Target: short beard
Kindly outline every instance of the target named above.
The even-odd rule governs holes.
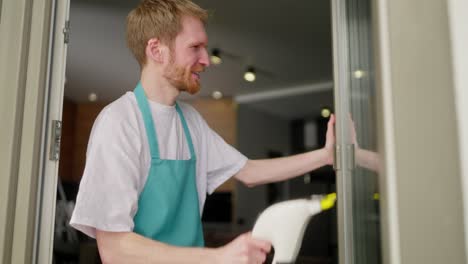
[[[179,66],[175,65],[174,58],[171,53],[171,58],[169,66],[164,75],[171,85],[175,87],[180,91],[185,91],[193,95],[197,93],[201,89],[200,85],[199,80],[192,80],[192,68],[187,69],[187,70]],[[199,71],[203,70],[201,65],[200,67],[195,67],[194,71]]]
[[[180,91],[185,91],[193,95],[197,93],[200,89],[200,84],[199,82],[192,79],[192,74],[191,70],[187,70],[181,67],[175,66],[171,66],[171,67],[165,75],[169,82]]]

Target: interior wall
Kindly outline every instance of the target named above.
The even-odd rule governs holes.
[[[233,100],[229,98],[225,98],[218,100],[214,100],[210,98],[201,98],[197,99],[186,101],[191,105],[201,114],[211,128],[212,128],[228,143],[236,147],[237,141],[237,129],[236,131],[237,123],[237,114],[236,109],[237,107]]]
[[[257,159],[268,158],[268,151],[282,152],[285,157],[291,153],[290,146],[290,130],[289,121],[259,111],[246,104],[240,104],[238,107],[238,149],[250,159]],[[238,183],[236,189],[236,218],[248,228],[252,227],[258,215],[267,205],[266,186],[263,185],[252,188],[248,188]]]
[[[379,19],[380,62],[378,72],[380,76],[379,86],[383,103],[382,115],[379,119],[385,121],[379,132],[379,140],[385,156],[385,169],[382,178],[382,215],[384,231],[384,263],[435,263],[465,263],[462,190],[461,185],[455,100],[447,6],[446,1],[420,1],[388,0],[378,2],[380,21]]]

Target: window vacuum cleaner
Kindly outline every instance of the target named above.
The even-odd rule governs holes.
[[[294,263],[298,254],[302,243],[304,232],[311,217],[320,213],[333,207],[336,201],[336,193],[332,193],[327,195],[314,195],[307,199],[303,199],[291,200],[277,203],[270,206],[261,213],[254,226],[252,233],[252,237],[270,242],[274,248],[275,252],[272,264],[277,264]]]

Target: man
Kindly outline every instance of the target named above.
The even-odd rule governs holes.
[[[103,263],[263,263],[271,247],[268,242],[255,239],[248,233],[240,236],[226,246],[214,249],[204,248],[200,216],[207,193],[213,192],[219,185],[232,176],[249,186],[284,180],[332,163],[333,131],[333,117],[328,125],[327,144],[323,149],[295,156],[270,160],[249,160],[221,139],[192,107],[176,101],[177,96],[183,91],[193,94],[200,90],[200,74],[210,64],[206,49],[207,38],[204,26],[207,16],[206,11],[188,0],[144,0],[127,17],[127,44],[141,66],[141,79],[133,92],[129,92],[105,108],[95,121],[88,146],[86,165],[71,223],[75,228],[96,239]]]

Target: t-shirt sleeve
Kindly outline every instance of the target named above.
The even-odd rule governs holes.
[[[76,204],[70,223],[73,227],[91,237],[95,238],[96,229],[113,232],[128,232],[133,230],[134,225],[133,218],[137,209],[140,167],[139,154],[141,147],[138,135],[138,130],[132,126],[119,115],[104,108],[94,123],[87,149],[86,162],[84,173],[80,183]]]
[[[207,138],[207,192],[210,194],[218,187],[231,177],[240,171],[245,165],[248,159],[247,157],[242,154],[236,149],[224,141],[223,138],[214,131],[204,122],[205,131]]]

